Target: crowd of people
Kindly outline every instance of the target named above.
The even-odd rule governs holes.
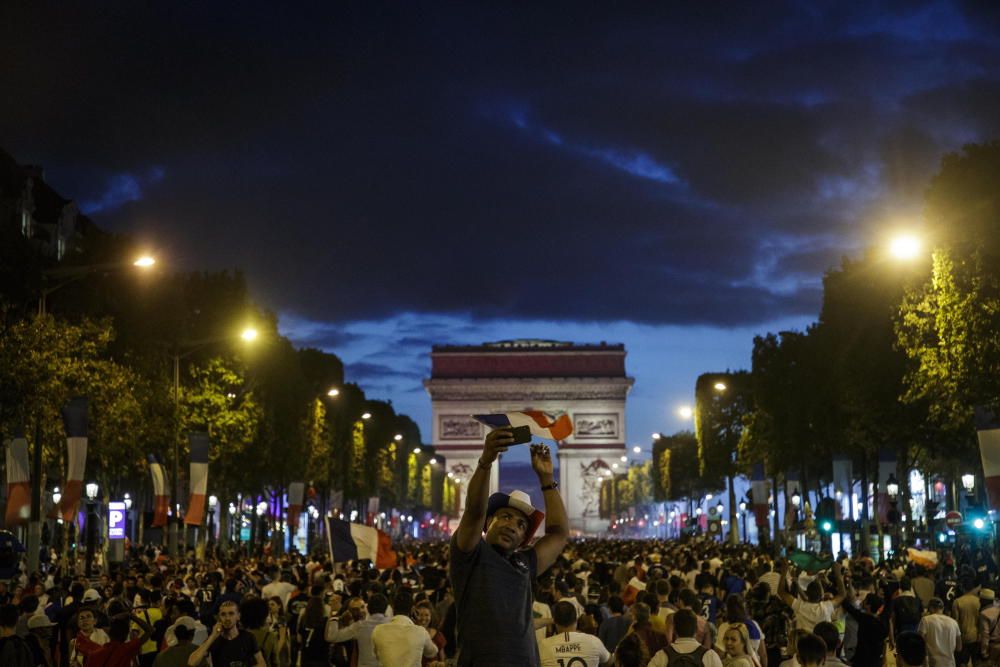
[[[487,436],[483,457],[468,486],[466,510],[450,541],[399,543],[395,568],[377,569],[370,560],[333,562],[327,553],[277,555],[218,549],[171,559],[154,546],[132,547],[120,567],[96,581],[55,568],[43,573],[25,573],[0,586],[0,667],[535,667],[951,667],[1000,665],[1000,607],[996,603],[998,569],[988,548],[941,551],[938,564],[910,562],[904,554],[877,563],[867,556],[811,559],[807,564],[751,544],[729,545],[698,536],[679,540],[570,539],[548,448],[532,445],[532,464],[544,494],[545,512],[533,507],[525,492],[488,494],[491,465],[510,443],[509,432],[499,429]],[[533,539],[544,521],[545,535]]]
[[[958,563],[948,556],[933,570],[902,559],[876,563],[867,558],[844,559],[819,573],[799,570],[751,545],[730,546],[695,538],[684,541],[634,540],[582,540],[569,542],[550,567],[534,578],[529,623],[543,667],[647,666],[762,667],[842,667],[1000,665],[1000,606],[995,605],[995,568],[990,557]],[[212,553],[205,558],[170,559],[154,548],[136,549],[117,572],[96,582],[52,572],[0,584],[0,665],[15,667],[178,667],[208,665],[215,667],[442,667],[459,663],[460,631],[483,632],[475,621],[463,623],[449,569],[455,542],[398,544],[398,567],[380,571],[368,561],[333,563],[324,554],[267,556]],[[490,633],[501,642],[518,622],[519,608],[488,599],[496,590],[476,591],[509,618]],[[497,656],[468,663],[479,665],[512,665],[500,648]]]

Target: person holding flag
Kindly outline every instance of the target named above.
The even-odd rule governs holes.
[[[511,426],[500,426],[487,434],[482,454],[468,487],[465,512],[451,541],[449,574],[455,593],[457,617],[458,666],[462,667],[487,663],[495,667],[537,665],[539,658],[532,612],[533,586],[536,577],[550,568],[564,549],[568,539],[568,523],[565,508],[553,476],[553,464],[549,448],[544,445],[531,445],[531,464],[544,494],[545,514],[533,507],[527,494],[522,491],[489,495],[490,476],[493,463],[514,441]],[[525,548],[544,518],[546,534],[530,548]]]

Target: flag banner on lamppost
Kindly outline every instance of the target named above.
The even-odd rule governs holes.
[[[190,458],[190,497],[184,523],[188,525],[200,525],[204,522],[207,493],[208,464],[209,460],[209,438],[206,432],[190,432],[189,436]]]
[[[288,499],[287,522],[289,528],[289,532],[293,533],[297,531],[299,526],[299,520],[303,503],[304,491],[304,482],[294,482],[289,485],[288,492]]]
[[[769,494],[768,483],[765,477],[765,469],[763,463],[757,463],[753,465],[751,472],[751,491],[753,503],[753,509],[755,516],[757,526],[766,526],[768,522],[769,512],[769,505],[768,500]]]
[[[989,509],[1000,509],[1000,421],[995,414],[987,410],[978,408],[975,415],[976,426],[985,480]]]
[[[82,494],[86,463],[88,440],[88,400],[82,397],[78,397],[71,400],[61,411],[67,440],[67,474],[59,506],[59,513],[65,522],[75,521]]]
[[[148,457],[149,466],[152,482],[154,497],[154,509],[151,527],[162,527],[167,525],[169,504],[169,497],[167,492],[166,475],[162,464],[156,455],[150,454]]]
[[[22,433],[16,433],[13,438],[7,441],[6,456],[8,494],[5,522],[6,527],[26,524],[30,516],[31,502],[30,473],[27,441]]]

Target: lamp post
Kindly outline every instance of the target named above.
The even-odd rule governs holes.
[[[96,508],[96,500],[99,489],[98,484],[94,482],[86,483],[85,489],[87,500],[86,539],[85,573],[87,577],[92,576],[93,570],[93,562],[96,543],[96,525],[97,521]]]
[[[130,495],[127,491],[122,498],[126,508],[129,538],[134,544],[135,540],[134,532],[135,530],[131,515],[131,510],[133,502]]]
[[[258,525],[259,541],[261,545],[266,544],[267,540],[266,521],[264,517],[268,509],[268,503],[265,501],[260,501],[256,508],[256,513]],[[254,547],[255,551],[257,546],[255,543]]]
[[[182,341],[175,343],[173,351],[170,355],[173,363],[173,378],[174,422],[175,428],[173,454],[173,503],[175,510],[168,532],[168,551],[171,556],[176,556],[178,551],[178,535],[180,528],[180,480],[179,475],[180,465],[179,461],[180,415],[180,364],[181,360],[210,345],[232,340],[235,336],[229,335],[190,341]],[[253,343],[260,335],[255,327],[246,327],[238,336],[246,343]]]
[[[216,510],[218,506],[218,498],[214,495],[210,495],[208,499],[208,524],[207,537],[206,541],[207,545],[212,546],[215,539],[215,527],[214,518]]]
[[[748,543],[747,528],[747,501],[740,501],[739,505],[739,509],[741,514],[743,525],[743,542],[744,544]]]

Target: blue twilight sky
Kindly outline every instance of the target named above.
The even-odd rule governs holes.
[[[636,386],[629,403],[628,441],[646,442],[649,431],[681,428],[671,411],[690,397],[697,373],[748,366],[753,334],[806,326],[819,312],[823,271],[899,229],[919,229],[923,193],[942,156],[968,142],[995,139],[1000,131],[1000,3],[972,1],[810,2],[362,2],[326,3],[8,3],[0,13],[0,145],[22,162],[44,165],[50,183],[103,226],[137,235],[168,264],[191,269],[242,268],[260,304],[280,314],[282,331],[296,341],[338,353],[348,362],[348,378],[414,416],[428,434],[429,401],[420,387],[431,344],[523,337],[625,343]]]

